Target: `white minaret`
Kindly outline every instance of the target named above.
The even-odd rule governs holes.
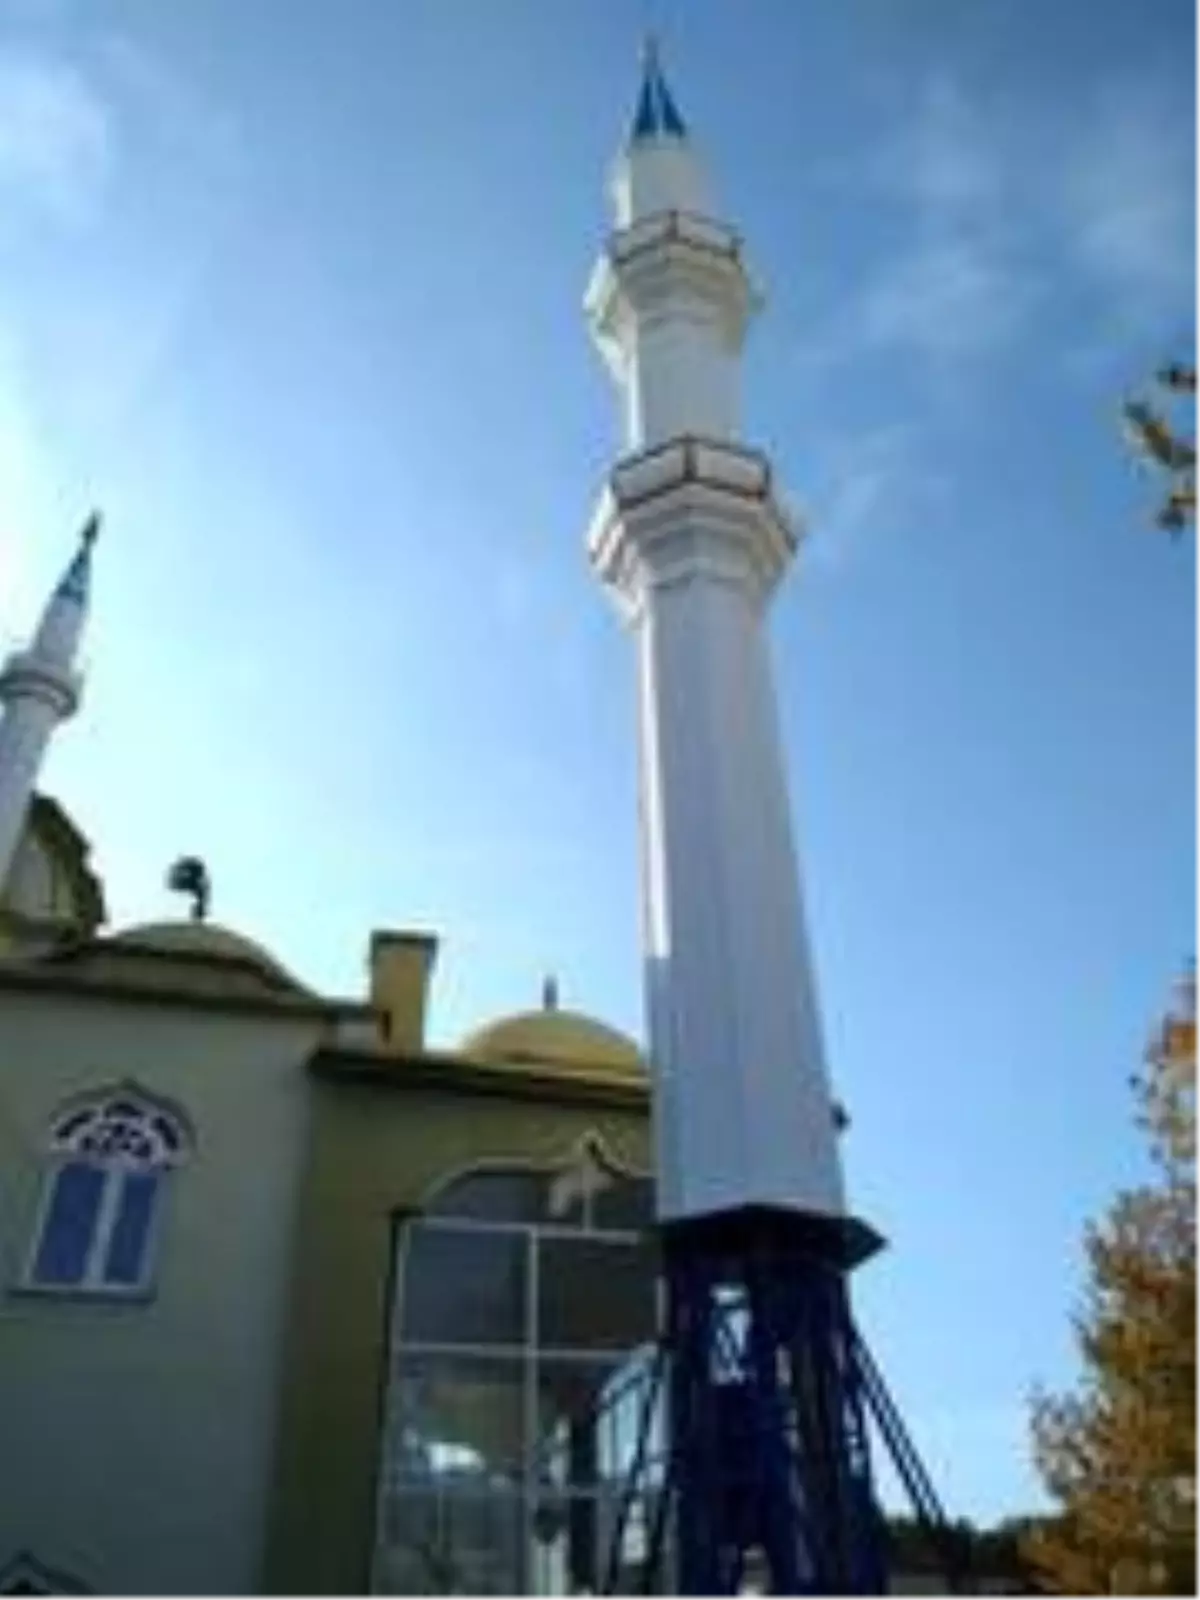
[[[616,226],[595,269],[584,300],[591,329],[622,396],[625,446],[592,518],[586,544],[594,570],[614,595],[636,638],[639,711],[641,841],[648,1022],[653,1067],[660,1213],[665,1222],[762,1205],[841,1219],[844,1205],[835,1123],[808,950],[764,619],[766,604],[796,550],[798,531],[776,492],[768,460],[739,441],[739,352],[756,302],[736,232],[715,217],[707,176],[650,48],[635,117],[612,180]]]
[[[99,529],[99,516],[93,515],[82,530],[79,548],[47,604],[30,647],[11,655],[0,670],[0,704],[4,707],[0,725],[0,886],[6,881],[49,739],[59,722],[73,714],[78,705],[82,686],[75,664],[88,606],[92,547]]]

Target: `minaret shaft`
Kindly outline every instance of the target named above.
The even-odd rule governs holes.
[[[0,723],[0,886],[4,882],[20,839],[29,804],[51,735],[59,718],[52,706],[28,696],[24,696],[9,707]]]
[[[644,917],[651,1052],[657,1074],[658,1169],[663,1217],[729,1209],[750,1202],[825,1212],[842,1210],[842,1191],[803,918],[767,651],[756,606],[743,587],[704,575],[654,590],[636,625],[639,685]]]
[[[46,606],[30,648],[13,654],[0,668],[0,808],[0,888],[5,882],[18,846],[33,792],[52,734],[59,723],[75,713],[82,688],[75,664],[87,610],[91,551],[98,529],[98,518],[93,516],[84,528],[78,550]]]
[[[736,232],[712,215],[707,177],[654,59],[650,59],[633,131],[613,178],[618,231],[608,240],[584,300],[592,331],[623,399],[626,451],[600,501],[588,538],[593,567],[615,595],[636,636],[640,729],[641,835],[648,1027],[655,1082],[660,1216],[674,1221],[758,1205],[840,1219],[845,1211],[832,1098],[823,1053],[764,622],[767,601],[794,554],[797,537],[762,458],[738,442],[740,357],[748,321],[757,304]]]

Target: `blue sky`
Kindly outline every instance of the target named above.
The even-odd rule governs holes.
[[[263,940],[310,983],[359,992],[370,927],[424,925],[443,935],[432,1028],[447,1043],[481,1018],[535,1003],[544,971],[558,972],[564,1000],[640,1032],[632,651],[585,567],[581,533],[616,439],[616,409],[578,306],[607,219],[602,182],[633,99],[639,36],[661,28],[669,75],[769,296],[746,359],[748,428],[812,520],[811,541],[772,618],[784,728],[833,1072],[854,1119],[846,1147],[855,1205],[893,1240],[857,1288],[862,1319],[953,1511],[986,1518],[1033,1504],[1023,1415],[1029,1385],[1068,1377],[1081,1224],[1138,1165],[1124,1085],[1171,978],[1194,943],[1194,552],[1146,531],[1154,487],[1131,468],[1117,431],[1120,396],[1193,335],[1193,21],[1185,0],[960,6],[956,0],[658,0],[405,0],[398,4],[0,0],[0,633],[23,633],[93,500],[105,506],[85,710],[58,741],[45,778],[90,832],[116,924],[178,914],[161,882],[174,855],[197,850],[212,864],[217,917]]]

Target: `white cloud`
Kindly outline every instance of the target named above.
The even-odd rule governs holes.
[[[869,163],[867,187],[899,212],[901,231],[896,249],[882,256],[825,326],[824,335],[805,352],[806,364],[837,365],[866,353],[901,349],[944,370],[1000,349],[1020,332],[1040,293],[1039,279],[1020,258],[1013,221],[1013,177],[1004,138],[949,76],[931,78],[913,110],[879,142],[885,154]]]
[[[237,160],[242,151],[236,120],[162,56],[128,34],[112,31],[101,36],[96,45],[96,60],[118,96],[129,105],[143,127],[174,146],[180,158],[200,161],[208,172]]]
[[[0,218],[12,217],[24,251],[58,288],[49,312],[15,275],[0,305],[0,332],[15,336],[25,375],[23,411],[40,399],[60,439],[74,438],[74,472],[110,481],[124,469],[138,422],[169,365],[212,263],[238,213],[241,146],[231,119],[169,61],[132,38],[110,31],[78,41],[69,60],[41,33],[0,53]],[[120,239],[123,273],[91,275],[74,239],[51,235],[24,241],[20,231],[30,210],[69,224],[95,223],[105,240]],[[29,462],[30,449],[0,442],[0,450]],[[0,295],[7,287],[0,262]],[[155,149],[169,158],[154,164]]]
[[[822,463],[823,482],[819,483],[805,514],[813,533],[807,556],[818,567],[841,567],[867,539],[883,537],[912,526],[914,519],[927,516],[948,491],[947,476],[929,465],[918,430],[909,423],[897,423],[821,440],[814,456]]]
[[[52,480],[43,439],[35,416],[14,343],[0,327],[0,646],[11,647],[27,634],[32,621],[34,571],[32,553],[37,541],[46,534],[52,522],[51,487]]]
[[[884,145],[885,153],[879,165],[879,176],[885,186],[912,202],[926,220],[943,222],[953,217],[964,222],[976,217],[990,223],[1002,200],[1007,178],[1001,150],[977,104],[972,103],[953,79],[943,73],[929,80],[908,125]]]
[[[1028,332],[1045,306],[1080,303],[1095,320],[1097,339],[1112,345],[1165,320],[1187,321],[1193,304],[1195,273],[1193,134],[1191,122],[1161,86],[1145,80],[1099,83],[1086,103],[1087,115],[1060,116],[1017,104],[988,110],[942,73],[930,79],[912,109],[880,140],[885,153],[866,168],[866,186],[898,212],[899,240],[826,322],[824,336],[804,353],[809,364],[839,364],[873,351],[902,350],[946,372],[1002,351]]]
[[[75,224],[88,219],[98,206],[111,173],[114,157],[114,127],[111,111],[88,78],[74,64],[39,49],[9,49],[0,59],[0,191],[37,206],[62,223]]]
[[[1023,321],[1033,296],[1033,286],[1005,260],[1004,252],[972,232],[951,228],[919,241],[866,289],[858,308],[860,342],[865,346],[906,345],[928,358],[938,360],[958,358],[996,348],[1014,335]]]
[[[1068,150],[1060,168],[1058,194],[1068,247],[1077,261],[1115,301],[1118,312],[1133,320],[1190,307],[1194,293],[1194,163],[1190,125],[1174,119],[1171,109],[1145,84],[1109,87],[1097,97],[1094,114]]]

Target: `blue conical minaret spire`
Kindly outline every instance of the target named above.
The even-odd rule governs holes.
[[[33,649],[40,658],[54,662],[65,670],[73,670],[90,598],[92,552],[100,527],[100,513],[93,512],[82,528],[77,549],[49,599],[33,641]]]
[[[643,48],[642,81],[629,139],[631,145],[645,140],[663,138],[686,138],[687,130],[666,82],[661,66],[657,41],[654,35],[648,35]]]
[[[617,227],[621,230],[655,214],[683,213],[712,218],[715,214],[706,168],[664,76],[656,39],[650,35],[643,46],[639,87],[634,112],[612,171],[610,183]]]
[[[100,531],[101,520],[99,512],[93,511],[81,529],[79,547],[58,585],[55,593],[58,598],[72,600],[79,604],[86,603],[90,586],[91,566],[91,552]]]

